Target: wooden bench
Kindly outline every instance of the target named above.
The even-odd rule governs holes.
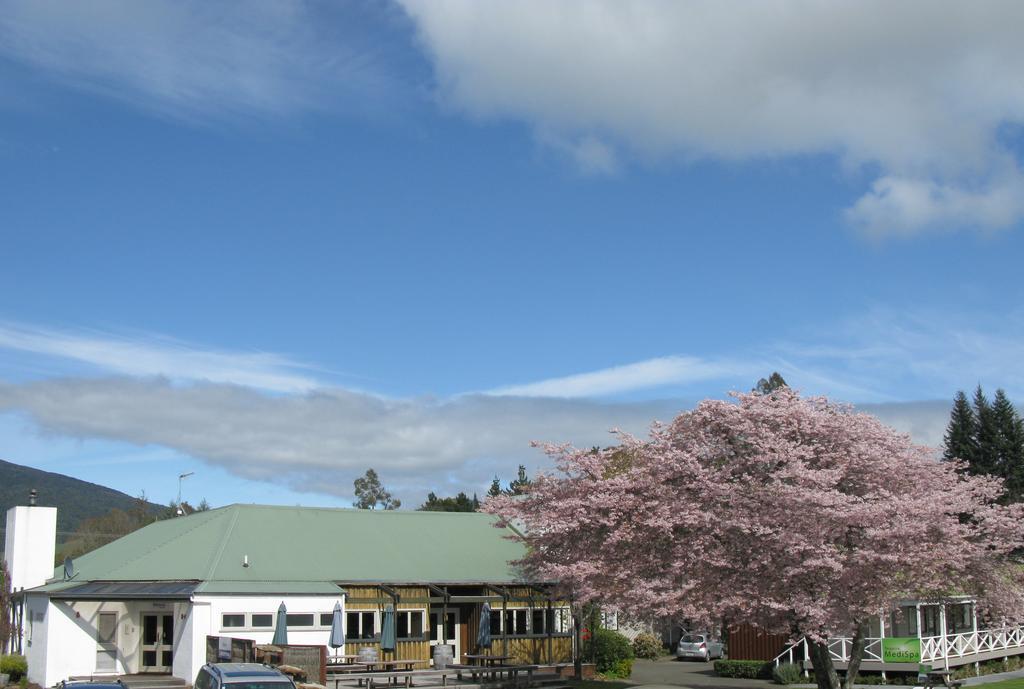
[[[426,686],[420,681],[414,683],[414,680],[421,680],[440,679],[440,687],[446,687],[448,675],[457,675],[456,671],[444,670],[396,670],[340,674],[328,680],[329,684],[333,682],[333,689],[341,689],[345,687],[362,687],[365,680],[367,689],[372,689],[376,686],[396,686],[401,682],[405,687]],[[431,685],[436,685],[436,683],[427,683]],[[354,679],[355,684],[351,683]]]
[[[503,676],[512,682],[517,687],[523,686],[528,687],[532,684],[534,672],[539,669],[539,665],[491,665],[487,666],[458,664],[451,664],[446,668],[458,671],[457,677],[461,680],[463,672],[468,672],[474,682],[489,677],[496,682],[499,677]],[[525,684],[520,683],[520,673],[525,673]]]

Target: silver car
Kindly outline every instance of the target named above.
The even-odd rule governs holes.
[[[676,656],[681,659],[686,658],[694,658],[706,661],[724,656],[724,644],[719,640],[712,639],[710,635],[698,633],[692,634],[688,633],[682,636],[676,650]]]

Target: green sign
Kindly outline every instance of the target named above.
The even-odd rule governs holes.
[[[908,663],[919,664],[921,657],[921,648],[920,639],[915,637],[894,637],[881,639],[882,647],[882,660],[886,663]]]

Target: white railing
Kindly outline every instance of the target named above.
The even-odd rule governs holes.
[[[983,630],[921,638],[921,662],[931,664],[946,659],[965,658],[982,653],[1006,651],[1024,651],[1024,625],[990,630]],[[806,639],[800,639],[783,650],[774,660],[774,664],[778,665],[785,662],[792,663],[811,659]],[[847,637],[840,637],[829,640],[828,646],[833,662],[848,662],[853,640]],[[882,662],[881,651],[881,638],[867,638],[862,661],[867,662]]]

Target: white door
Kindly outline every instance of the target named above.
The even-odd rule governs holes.
[[[101,612],[98,617],[97,630],[96,673],[116,673],[117,669],[116,663],[117,655],[117,612]]]
[[[170,613],[142,613],[142,627],[140,672],[169,673],[172,667],[173,659],[174,615]]]
[[[442,629],[441,620],[443,609],[430,612],[429,631],[429,640],[431,647],[445,642],[453,647],[453,662],[459,663],[462,651],[460,639],[461,627],[458,609],[449,609],[447,613],[447,624]],[[431,658],[434,653],[431,649]]]

